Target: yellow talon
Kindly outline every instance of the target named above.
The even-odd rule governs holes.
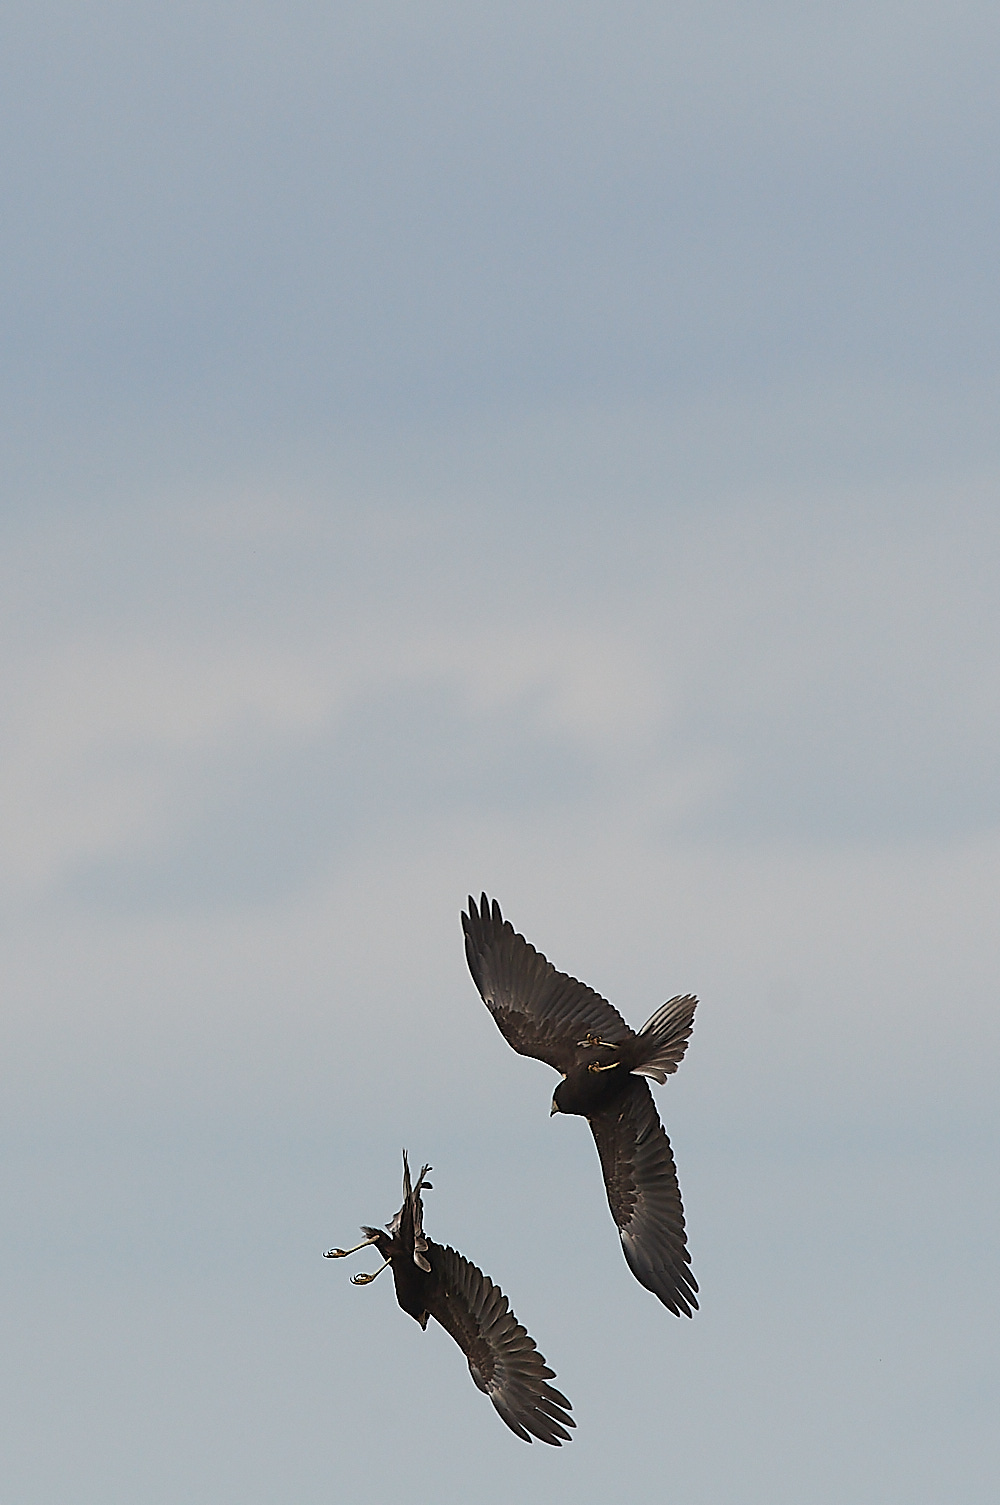
[[[386,1260],[376,1271],[370,1274],[366,1273],[360,1273],[352,1277],[352,1283],[359,1286],[367,1285],[373,1281],[392,1261]]]
[[[346,1257],[351,1254],[376,1242],[375,1237],[368,1237],[357,1245],[349,1249],[334,1248],[324,1252],[324,1258],[339,1258]]]

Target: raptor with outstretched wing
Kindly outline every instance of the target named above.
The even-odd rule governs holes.
[[[568,1399],[547,1382],[555,1377],[524,1327],[517,1320],[503,1292],[480,1269],[455,1250],[425,1237],[421,1192],[431,1188],[426,1176],[431,1167],[424,1165],[415,1185],[411,1185],[409,1165],[404,1151],[403,1205],[384,1230],[364,1226],[365,1239],[353,1249],[327,1251],[326,1257],[339,1258],[373,1244],[385,1262],[374,1274],[354,1276],[354,1284],[367,1285],[386,1267],[392,1267],[398,1304],[424,1328],[431,1316],[456,1340],[466,1357],[474,1383],[488,1395],[499,1415],[517,1436],[529,1443],[535,1438],[555,1446],[571,1439],[567,1428],[575,1427]]]
[[[462,914],[467,960],[476,986],[506,1039],[517,1052],[543,1060],[564,1076],[554,1092],[552,1110],[587,1117],[597,1145],[610,1207],[631,1272],[675,1314],[691,1315],[698,1305],[686,1242],[684,1216],[672,1153],[645,1077],[661,1083],[680,1066],[690,1037],[697,1000],[691,995],[677,996],[661,1006],[638,1032],[633,1031],[611,1004],[584,983],[559,971],[503,918],[498,904],[483,895],[479,905],[470,896],[468,913]]]

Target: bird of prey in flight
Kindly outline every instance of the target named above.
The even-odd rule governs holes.
[[[673,1157],[646,1078],[663,1083],[682,1061],[691,1032],[697,999],[680,995],[661,1005],[636,1034],[614,1007],[587,985],[559,971],[504,919],[497,903],[483,895],[479,907],[470,896],[468,914],[462,914],[467,960],[475,984],[506,1040],[518,1053],[545,1061],[563,1076],[553,1095],[551,1111],[576,1114],[588,1119],[596,1142],[611,1212],[620,1234],[625,1258],[636,1279],[675,1314],[692,1316],[698,1288],[690,1269],[682,1204]]]
[[[474,1383],[488,1396],[502,1419],[520,1439],[531,1444],[533,1437],[555,1446],[572,1439],[567,1429],[575,1426],[569,1401],[547,1382],[555,1376],[523,1326],[517,1320],[501,1290],[481,1270],[450,1247],[438,1245],[424,1234],[421,1191],[431,1189],[426,1177],[431,1168],[425,1165],[413,1187],[405,1151],[403,1157],[403,1205],[384,1230],[363,1226],[365,1239],[351,1250],[330,1249],[324,1257],[337,1259],[374,1244],[384,1262],[375,1273],[354,1275],[353,1283],[366,1286],[391,1264],[398,1304],[425,1329],[431,1315],[450,1333],[465,1354]]]

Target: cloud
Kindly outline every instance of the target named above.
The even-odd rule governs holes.
[[[195,491],[61,514],[50,506],[14,522],[5,554],[14,640],[7,656],[9,737],[2,796],[7,890],[52,888],[116,902],[234,902],[310,881],[390,832],[456,821],[480,804],[511,816],[604,809],[608,819],[644,819],[661,840],[846,842],[974,837],[1000,820],[992,766],[1000,704],[995,658],[997,533],[990,480],[948,471],[922,482],[830,478],[803,494],[798,465],[781,472],[780,428],[801,416],[786,409],[771,416],[771,480],[752,470],[737,480],[739,441],[723,466],[710,454],[700,469],[649,409],[623,420],[589,414],[542,434],[526,426],[444,436],[436,454],[400,443],[382,469],[330,457],[330,475]]]
[[[209,651],[190,656],[164,645],[93,640],[64,642],[47,654],[18,659],[7,679],[10,735],[4,769],[2,811],[5,880],[9,892],[45,888],[79,863],[132,852],[169,839],[184,805],[191,807],[203,768],[228,747],[265,741],[279,729],[314,725],[321,705],[317,686],[308,682],[300,665],[267,653],[243,656]]]

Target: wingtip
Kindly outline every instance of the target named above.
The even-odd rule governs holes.
[[[690,1256],[686,1249],[682,1250],[683,1263],[669,1270],[656,1265],[628,1234],[626,1229],[619,1229],[622,1247],[627,1264],[638,1283],[653,1294],[673,1315],[691,1318],[699,1306],[696,1294],[699,1288],[693,1275],[688,1268]]]
[[[468,936],[472,926],[483,926],[490,922],[491,916],[498,922],[502,924],[502,918],[497,900],[490,901],[484,890],[478,903],[473,895],[469,894],[467,900],[468,909],[462,911],[462,920],[463,928]]]

